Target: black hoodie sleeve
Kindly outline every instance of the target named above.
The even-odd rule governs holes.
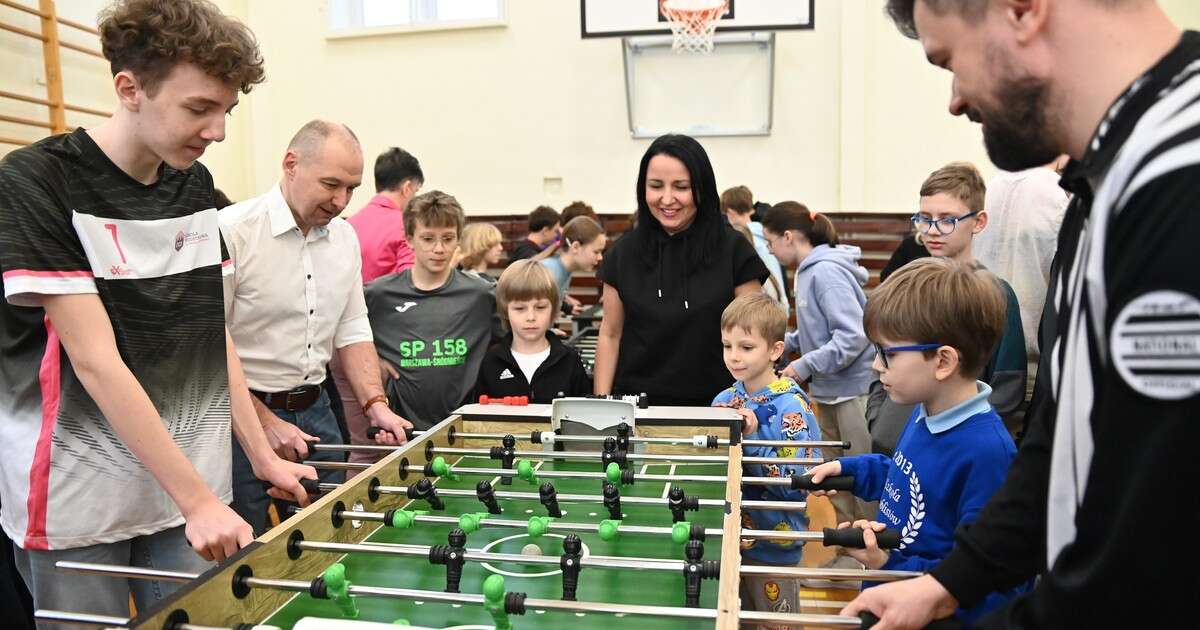
[[[760,283],[765,282],[770,273],[766,266],[752,245],[739,234],[731,229],[727,229],[727,238],[734,238],[732,264],[734,287],[749,281],[755,280]]]

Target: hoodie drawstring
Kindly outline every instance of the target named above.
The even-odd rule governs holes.
[[[690,242],[686,237],[682,237],[684,250],[683,256],[682,279],[682,283],[683,305],[685,310],[689,309],[689,291],[688,287],[690,278],[690,269],[688,263],[688,251],[690,246]],[[663,268],[666,263],[664,253],[666,242],[661,239],[658,243],[657,284],[657,296],[661,300],[663,296]]]
[[[690,240],[685,235],[684,240],[683,265],[683,303],[685,310],[689,310],[689,303],[688,299],[689,295],[688,287],[690,278],[690,268],[689,259]]]
[[[664,244],[662,240],[658,240],[657,270],[657,294],[660,301],[662,297],[662,270],[664,262],[663,254]]]

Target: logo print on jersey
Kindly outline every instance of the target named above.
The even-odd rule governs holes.
[[[185,234],[183,231],[179,231],[175,238],[174,247],[176,251],[180,251],[184,245],[185,239]]]
[[[1175,291],[1162,290],[1143,294],[1126,305],[1117,317],[1112,329],[1110,344],[1112,360],[1123,380],[1133,389],[1143,395],[1160,400],[1182,400],[1200,391],[1200,301],[1190,295]]]
[[[403,305],[395,307],[395,310],[400,313],[404,313],[405,312],[412,307],[416,305],[416,302],[406,301]]]
[[[510,379],[514,378],[514,374],[506,367],[501,373],[498,380],[503,380]]]

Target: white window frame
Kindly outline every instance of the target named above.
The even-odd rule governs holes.
[[[407,24],[379,25],[371,26],[363,25],[362,0],[326,0],[326,39],[341,39],[422,32],[507,27],[507,0],[495,0],[498,6],[498,19],[449,20],[439,20],[435,18],[431,20],[414,22]],[[436,0],[394,0],[398,2],[406,1],[410,3],[410,15],[417,16],[429,15],[436,6]],[[347,14],[349,26],[334,27],[335,3],[342,3]]]

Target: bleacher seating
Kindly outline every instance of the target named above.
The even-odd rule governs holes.
[[[868,288],[872,288],[879,283],[879,274],[894,250],[911,230],[908,214],[894,213],[830,213],[843,243],[859,246],[863,251],[862,263],[871,273]],[[527,216],[523,215],[495,215],[484,217],[468,217],[468,222],[487,221],[496,225],[504,236],[504,247],[507,252],[527,234]],[[586,305],[598,303],[602,285],[593,274],[576,274],[572,279],[570,294]],[[610,244],[631,226],[631,215],[600,215],[601,222],[610,238]],[[501,270],[497,269],[491,272],[497,276]]]

